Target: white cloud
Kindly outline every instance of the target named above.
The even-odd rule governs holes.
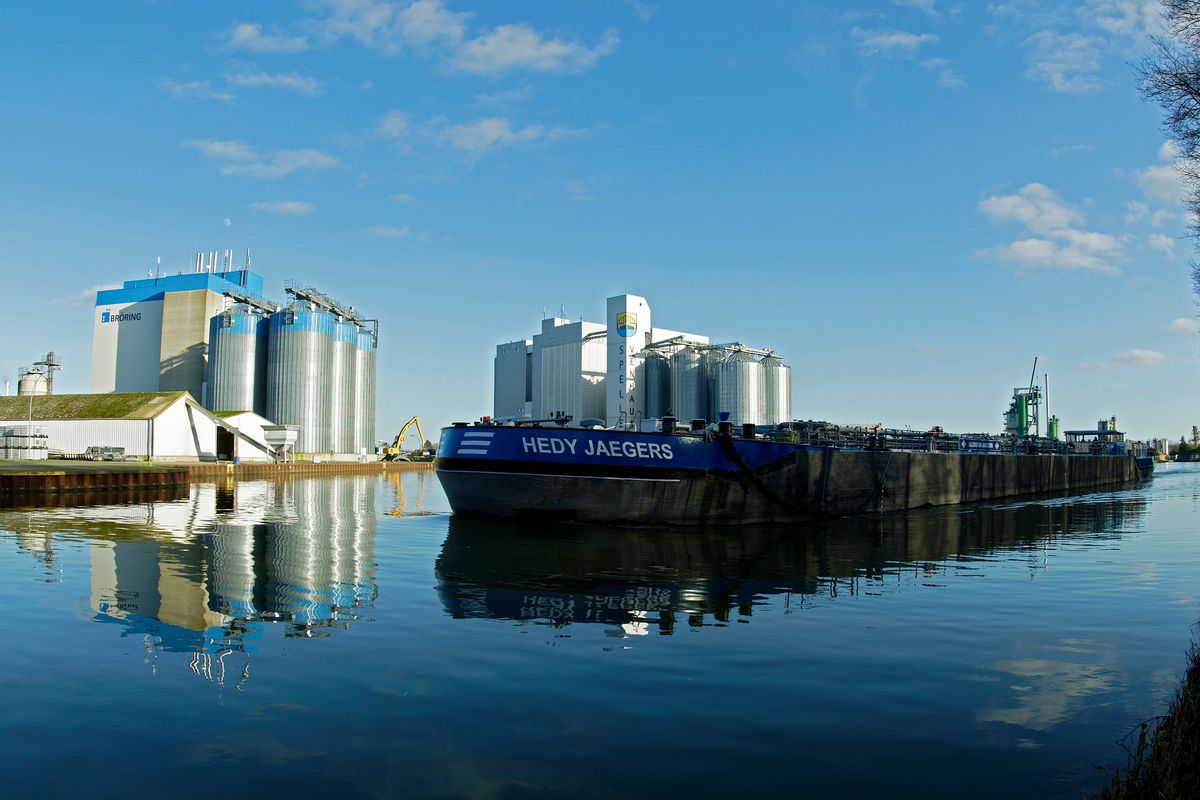
[[[1127,212],[1124,218],[1127,224],[1132,224],[1146,217],[1150,212],[1149,206],[1143,202],[1137,201],[1129,201],[1127,204]]]
[[[508,108],[527,100],[533,95],[533,90],[529,85],[500,91],[492,93],[476,95],[474,101],[476,105],[500,108]]]
[[[912,348],[912,352],[919,354],[932,354],[941,352],[943,348],[935,345],[919,345]]]
[[[1175,318],[1168,326],[1168,331],[1191,334],[1200,333],[1200,322],[1193,318]]]
[[[1165,255],[1170,256],[1174,256],[1176,241],[1174,238],[1161,234],[1156,233],[1150,235],[1147,240],[1148,246],[1152,249],[1161,252]]]
[[[933,33],[917,34],[906,31],[893,29],[880,29],[868,30],[855,26],[850,33],[861,51],[868,55],[880,55],[886,57],[898,56],[911,57],[925,44],[935,43],[939,38]]]
[[[211,159],[222,161],[248,161],[257,158],[256,154],[251,147],[242,141],[223,140],[212,138],[198,140],[190,140],[184,143],[187,146],[195,148]]]
[[[225,175],[236,175],[267,179],[278,179],[297,171],[310,172],[336,167],[340,164],[336,158],[313,148],[278,150],[260,154],[244,142],[208,138],[206,139],[184,141],[184,146],[194,148],[218,164],[218,171]]]
[[[1152,350],[1135,348],[1116,354],[1112,358],[1113,363],[1132,366],[1148,366],[1158,364],[1166,360],[1166,356],[1160,352]]]
[[[465,35],[466,22],[470,17],[470,13],[457,13],[446,10],[440,0],[418,0],[405,8],[397,12],[397,29],[404,40],[413,45],[428,45],[439,42],[450,43],[457,43],[462,41]]]
[[[526,24],[520,23],[500,26],[483,35],[465,42],[458,51],[454,59],[455,66],[464,71],[479,74],[501,74],[520,69],[550,72],[578,72],[592,67],[599,59],[612,53],[619,47],[620,39],[616,31],[611,29],[604,33],[594,47],[555,38],[545,37]]]
[[[1016,194],[989,197],[980,202],[980,210],[994,222],[1017,221],[1039,234],[1066,228],[1083,222],[1082,214],[1065,203],[1055,191],[1041,183],[1030,183],[1020,189]]]
[[[636,17],[643,22],[649,22],[658,11],[658,7],[650,5],[640,0],[626,0],[626,5],[630,7]]]
[[[1182,204],[1186,193],[1182,178],[1174,164],[1161,164],[1150,166],[1138,174],[1138,180],[1147,196],[1158,201],[1174,205]]]
[[[402,112],[398,111],[391,111],[384,115],[376,129],[376,133],[389,138],[398,139],[403,138],[408,135],[410,126],[408,116]]]
[[[1030,37],[1025,43],[1031,48],[1030,61],[1027,76],[1045,84],[1054,91],[1065,93],[1083,93],[1095,91],[1105,84],[1096,74],[1101,66],[1099,40],[1076,32],[1061,34],[1048,30],[1043,30]]]
[[[1067,145],[1054,148],[1049,153],[1055,157],[1062,157],[1080,155],[1090,152],[1095,148],[1092,145],[1080,143]]]
[[[392,139],[402,152],[407,152],[416,142],[424,142],[465,153],[475,157],[500,148],[537,141],[552,141],[585,134],[584,130],[562,126],[549,127],[533,123],[520,128],[504,116],[482,118],[471,121],[451,124],[438,117],[424,122],[414,122],[405,112],[393,111],[384,115],[373,131],[377,135]]]
[[[210,80],[203,80],[183,82],[167,78],[161,78],[157,83],[158,87],[181,99],[198,99],[202,100],[211,99],[223,102],[232,102],[235,98],[234,94],[215,87]]]
[[[311,96],[315,96],[321,94],[321,83],[313,77],[291,73],[272,74],[260,71],[230,74],[225,75],[226,82],[231,86],[239,88],[278,88],[302,93]]]
[[[410,204],[416,202],[416,197],[407,193],[399,193],[390,195],[390,199],[396,202],[407,204]]]
[[[1154,366],[1166,362],[1166,357],[1163,353],[1152,350],[1135,348],[1115,354],[1106,361],[1098,362],[1083,362],[1076,365],[1077,370],[1104,370],[1117,367],[1137,367]]]
[[[1159,0],[1092,0],[1078,13],[1086,20],[1112,35],[1143,41],[1146,37],[1162,35],[1166,32],[1163,23],[1162,5]]]
[[[49,304],[76,306],[90,306],[94,304],[96,300],[96,294],[101,291],[107,291],[121,288],[121,284],[117,283],[97,285],[69,295],[49,299]]]
[[[597,199],[600,189],[615,182],[611,176],[593,176],[570,179],[564,182],[562,188],[565,197],[569,202],[576,203],[592,202]]]
[[[229,48],[261,53],[275,54],[300,52],[307,48],[309,42],[302,36],[289,36],[277,33],[265,33],[261,25],[252,23],[239,23],[232,26],[227,44]]]
[[[986,250],[979,254],[1035,268],[1085,269],[1111,274],[1120,272],[1111,261],[1125,255],[1121,241],[1111,235],[1082,229],[1085,220],[1081,212],[1065,202],[1051,188],[1039,183],[1030,183],[1014,194],[988,197],[979,203],[980,211],[995,223],[1017,222],[1036,235]]]
[[[325,0],[321,4],[329,9],[329,16],[319,22],[319,27],[326,37],[334,40],[347,36],[357,38],[365,44],[389,52],[397,51],[399,45],[394,38],[394,9],[390,3],[371,0]]]
[[[590,68],[601,58],[615,51],[621,42],[615,29],[606,31],[592,48],[576,42],[544,35],[525,23],[505,24],[469,38],[467,29],[472,13],[448,11],[443,0],[418,0],[405,5],[379,0],[319,0],[318,5],[326,10],[327,16],[312,23],[330,40],[351,37],[386,54],[396,54],[407,48],[444,55],[453,66],[463,71],[480,74],[500,74],[520,69],[549,72],[576,72]],[[636,14],[653,13],[650,7],[640,3],[634,6]]]
[[[940,14],[936,7],[936,0],[892,0],[893,5],[915,9],[923,12],[932,17],[937,18]]]
[[[388,238],[402,239],[408,236],[410,229],[409,225],[402,226],[372,225],[363,229],[369,234],[381,237]]]
[[[942,58],[932,58],[921,61],[921,66],[929,70],[938,72],[937,85],[941,88],[953,89],[963,87],[966,83],[953,67],[950,60]]]
[[[468,123],[447,126],[439,133],[444,146],[476,155],[501,147],[505,147],[546,137],[546,129],[541,126],[533,125],[518,129],[514,129],[510,121],[504,118],[487,118]]]
[[[250,207],[257,210],[289,215],[306,215],[315,211],[315,206],[311,203],[303,201],[290,200],[292,201],[262,201],[251,203]]]

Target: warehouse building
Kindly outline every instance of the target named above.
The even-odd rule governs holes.
[[[37,428],[45,438],[45,448],[50,454],[70,457],[84,455],[91,448],[115,448],[127,458],[188,462],[218,460],[273,461],[275,456],[274,448],[266,442],[260,430],[243,430],[209,412],[184,391],[107,394],[82,394],[0,397],[0,428]]]
[[[607,298],[605,324],[556,317],[543,320],[540,334],[497,345],[494,366],[494,418],[501,420],[544,420],[567,417],[578,424],[588,421],[618,429],[652,429],[665,414],[684,420],[716,421],[723,415],[736,424],[772,425],[791,419],[791,370],[774,351],[746,347],[740,343],[712,344],[707,336],[653,327],[651,309],[645,297],[627,294]]]

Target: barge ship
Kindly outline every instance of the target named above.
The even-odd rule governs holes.
[[[866,427],[842,427],[822,422],[791,422],[764,429],[698,420],[681,429],[667,416],[651,431],[643,432],[570,425],[567,419],[498,424],[487,418],[442,429],[436,471],[454,512],[504,517],[544,516],[586,522],[644,525],[738,524],[796,521],[818,517],[888,512],[931,506],[991,501],[1038,494],[1075,493],[1120,487],[1151,476],[1154,464],[1146,446],[1126,441],[1115,425],[1103,420],[1095,431],[1068,431],[1065,440],[1034,435],[950,435],[937,428],[927,432]]]

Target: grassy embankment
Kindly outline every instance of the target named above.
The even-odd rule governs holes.
[[[1189,656],[1189,666],[1179,693],[1164,716],[1142,723],[1130,737],[1136,737],[1136,746],[1131,752],[1129,765],[1114,775],[1099,796],[1101,800],[1170,800],[1200,797],[1200,649],[1194,644]]]

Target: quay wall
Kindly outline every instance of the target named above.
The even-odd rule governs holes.
[[[374,461],[370,462],[321,462],[259,463],[203,462],[186,465],[186,469],[193,480],[203,481],[218,478],[230,477],[239,478],[282,478],[294,476],[316,476],[342,474],[378,474],[386,472],[427,470],[433,468],[433,462]]]
[[[183,486],[189,483],[189,475],[186,469],[139,469],[106,471],[98,470],[77,471],[73,470],[37,470],[0,472],[0,495],[60,494],[64,493],[156,490],[171,487]]]

